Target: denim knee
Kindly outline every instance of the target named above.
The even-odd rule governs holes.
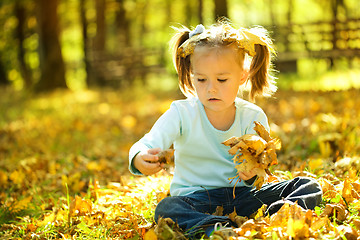
[[[167,197],[165,198],[159,202],[155,210],[155,219],[156,223],[158,222],[158,218],[161,217],[166,218],[167,213],[173,204],[172,201],[173,203],[172,197]]]

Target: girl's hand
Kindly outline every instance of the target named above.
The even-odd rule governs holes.
[[[246,181],[252,178],[256,175],[256,171],[255,169],[257,168],[254,168],[248,172],[239,172],[238,174],[240,178],[241,179],[245,181]]]
[[[134,166],[143,174],[146,175],[151,175],[156,173],[163,169],[164,165],[163,162],[161,165],[158,161],[159,159],[157,155],[161,150],[160,148],[153,148],[155,149],[150,149],[146,151],[138,153],[135,158],[133,162]]]

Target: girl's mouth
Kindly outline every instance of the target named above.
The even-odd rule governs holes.
[[[214,98],[210,98],[207,100],[212,101],[219,101],[221,99]]]

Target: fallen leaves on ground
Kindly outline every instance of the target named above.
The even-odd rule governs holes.
[[[166,171],[150,177],[132,177],[127,171],[127,157],[130,146],[151,128],[154,122],[170,105],[169,97],[142,93],[135,97],[129,93],[121,93],[109,90],[95,91],[74,92],[60,92],[28,98],[18,93],[4,91],[0,99],[1,109],[6,109],[0,116],[0,239],[145,239],[149,240],[160,239],[161,226],[155,225],[153,221],[155,205],[168,194],[171,177]],[[357,239],[360,234],[360,181],[359,177],[360,161],[360,106],[357,102],[360,90],[352,90],[337,92],[306,92],[278,91],[273,99],[259,99],[258,103],[268,116],[273,135],[282,140],[281,150],[277,153],[278,163],[271,170],[280,180],[292,179],[297,176],[311,176],[318,180],[324,192],[323,203],[313,211],[301,211],[297,205],[286,205],[277,213],[269,217],[259,210],[250,220],[234,214],[230,216],[238,223],[237,239]]]

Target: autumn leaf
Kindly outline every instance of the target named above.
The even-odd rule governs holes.
[[[174,161],[172,160],[174,153],[174,151],[176,150],[172,149],[167,149],[162,151],[157,154],[159,158],[158,162],[163,163],[169,164]]]
[[[4,187],[7,185],[8,181],[8,177],[6,173],[4,171],[0,170],[0,187],[6,188]]]
[[[92,210],[92,202],[88,199],[84,199],[78,196],[75,196],[70,205],[69,212],[69,216],[73,216],[77,215],[81,216],[82,215],[89,214]]]
[[[144,238],[144,240],[156,240],[158,239],[156,234],[154,230],[155,229],[150,229],[149,231],[145,233]]]
[[[328,180],[324,178],[320,178],[319,180],[318,178],[318,182],[321,186],[323,193],[323,197],[326,199],[332,199],[336,197],[337,193],[335,186]]]
[[[357,240],[359,236],[359,234],[355,229],[350,226],[341,225],[336,228],[336,233],[341,236],[343,236],[348,240]]]
[[[336,219],[340,221],[344,221],[346,219],[347,211],[344,205],[338,203],[336,204],[326,204],[325,208],[321,216],[331,217],[335,217]]]
[[[12,209],[16,211],[19,211],[26,208],[33,198],[32,196],[27,196],[29,197],[26,197],[16,202],[15,205],[12,206]]]
[[[260,122],[254,121],[255,125],[254,129],[260,137],[264,139],[267,142],[271,141],[272,139],[270,135],[270,134]]]
[[[224,210],[223,206],[217,206],[215,212],[211,215],[219,216],[223,216],[223,212]]]
[[[158,223],[154,231],[156,234],[159,240],[175,239],[184,240],[186,239],[182,232],[177,223],[175,223],[172,219],[168,218],[159,218]]]
[[[22,185],[26,177],[25,173],[21,170],[16,170],[12,172],[9,177],[10,180],[19,187]]]

